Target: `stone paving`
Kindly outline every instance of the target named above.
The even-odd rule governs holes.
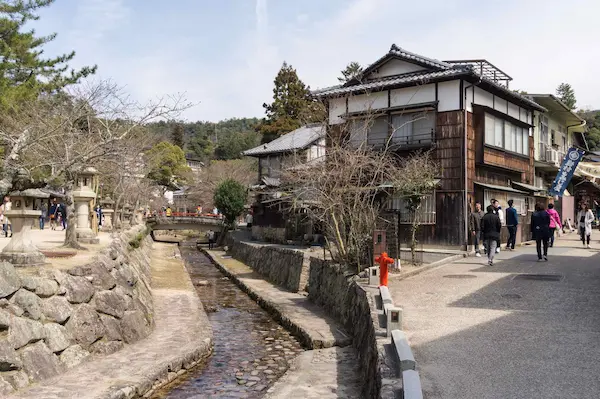
[[[184,373],[201,359],[210,353],[212,332],[209,322],[182,262],[172,257],[178,251],[175,245],[155,243],[152,252],[152,278],[156,328],[148,338],[128,346],[124,349],[108,356],[94,358],[90,361],[57,377],[44,381],[8,398],[64,399],[77,398],[112,398],[131,397],[148,392],[158,380],[164,382]]]
[[[85,250],[76,250],[64,248],[60,248],[64,241],[65,235],[65,231],[61,230],[51,230],[47,228],[43,230],[34,229],[30,232],[33,240],[39,249],[45,252],[73,253],[75,256],[63,257],[47,257],[45,267],[51,267],[59,269],[64,269],[90,262],[95,255],[102,249],[108,246],[111,241],[111,233],[101,232],[97,235],[100,240],[100,244],[84,244]],[[0,236],[0,252],[8,243],[11,237]]]
[[[553,398],[597,398],[600,394],[600,259],[598,232],[594,231],[592,249],[584,249],[576,234],[560,237],[550,250],[548,262],[537,262],[534,245],[521,247],[514,251],[503,251],[497,256],[494,267],[487,266],[484,258],[471,257],[403,280],[390,282],[390,290],[396,304],[404,308],[404,327],[415,355],[426,398],[474,398],[548,399]],[[539,280],[534,276],[517,277],[521,274],[558,276],[557,281]]]
[[[272,399],[298,399],[339,398],[360,398],[362,384],[358,377],[358,370],[360,366],[356,360],[354,350],[350,347],[343,348],[335,347],[334,348],[320,349],[305,352],[295,359],[290,370],[269,389],[265,398]]]

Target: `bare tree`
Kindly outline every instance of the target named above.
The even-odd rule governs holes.
[[[176,117],[189,106],[181,95],[165,97],[143,104],[131,99],[117,86],[110,82],[103,81],[97,83],[87,82],[52,96],[38,99],[27,107],[27,113],[16,114],[2,126],[0,137],[8,147],[10,156],[6,158],[4,185],[14,186],[17,176],[25,174],[29,181],[60,182],[66,190],[65,200],[67,207],[68,226],[65,238],[65,247],[82,248],[77,242],[75,230],[76,221],[72,193],[77,173],[84,168],[112,160],[117,164],[132,155],[126,150],[129,146],[123,144],[130,140],[134,140],[148,133],[144,125],[157,119]]]

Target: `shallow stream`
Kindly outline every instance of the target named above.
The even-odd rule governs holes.
[[[286,330],[274,321],[271,316],[219,271],[206,256],[197,249],[193,241],[181,243],[180,250],[188,271],[208,315],[214,334],[214,352],[205,365],[197,370],[170,384],[156,394],[154,399],[223,398],[261,398],[267,389],[289,368],[289,361],[303,351],[297,340]]]

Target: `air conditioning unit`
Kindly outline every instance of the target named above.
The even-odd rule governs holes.
[[[551,156],[549,159],[550,162],[558,166],[559,166],[562,160],[560,155],[558,151],[553,149],[549,151],[551,151]]]
[[[552,154],[553,150],[548,148],[547,148],[545,152],[545,156],[544,160],[547,162],[552,162]]]

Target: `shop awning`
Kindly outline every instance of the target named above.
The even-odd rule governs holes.
[[[508,192],[521,194],[525,195],[529,193],[527,192],[518,190],[511,187],[505,186],[494,185],[485,183],[475,182],[474,184],[484,188],[492,190]]]
[[[520,189],[534,193],[546,192],[547,190],[544,188],[542,188],[527,184],[518,182],[512,182],[512,185],[517,187],[515,188]]]

